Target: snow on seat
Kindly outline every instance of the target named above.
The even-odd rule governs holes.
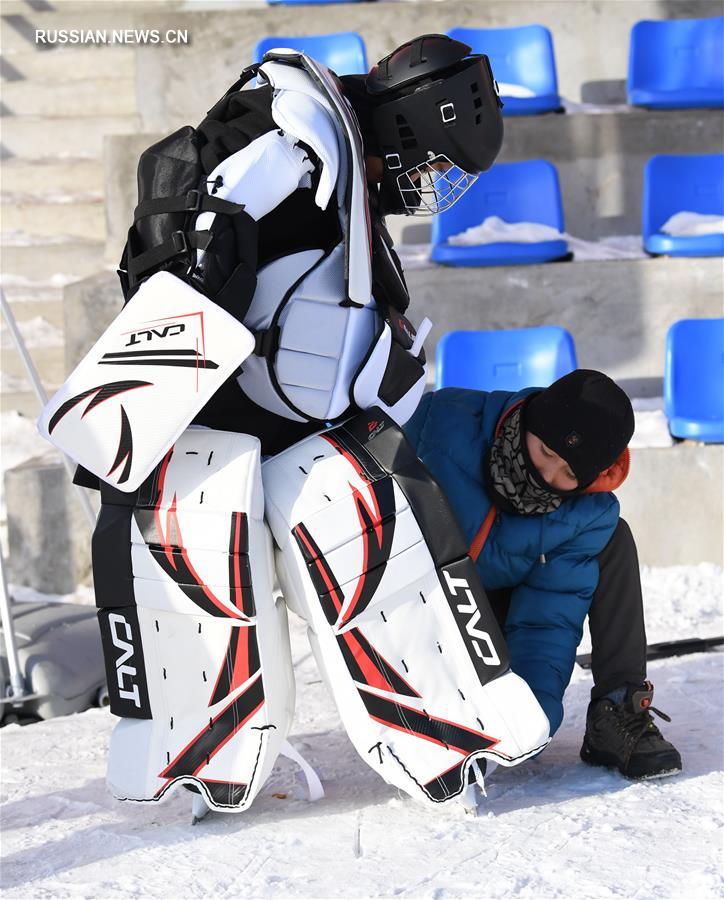
[[[435,262],[452,266],[480,266],[533,264],[566,258],[569,246],[562,235],[565,230],[561,193],[557,171],[551,163],[543,160],[496,164],[488,173],[483,173],[451,210],[433,218],[431,259]],[[496,216],[505,226],[526,223],[529,227],[523,237],[530,238],[530,226],[547,226],[552,232],[521,241],[507,229],[501,228],[501,239],[496,242],[477,242],[474,234],[466,237],[461,236],[466,230],[474,228]]]

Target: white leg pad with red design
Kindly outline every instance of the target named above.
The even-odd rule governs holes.
[[[470,767],[480,757],[511,767],[540,751],[549,740],[549,722],[525,682],[509,669],[506,647],[446,499],[391,418],[375,408],[331,430],[305,440],[262,465],[267,517],[277,544],[277,572],[287,604],[307,620],[312,648],[357,751],[387,782],[426,802],[440,803],[462,795]]]
[[[137,801],[158,801],[180,784],[195,788],[211,809],[236,812],[248,807],[268,776],[288,734],[294,707],[294,688],[285,605],[275,590],[271,536],[265,522],[258,439],[245,435],[194,428],[186,430],[134,495],[104,487],[103,503],[93,540],[95,585],[113,713],[122,717],[112,734],[107,779],[115,797]]]

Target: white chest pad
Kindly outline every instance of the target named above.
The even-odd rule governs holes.
[[[373,301],[366,307],[340,306],[344,280],[344,248],[341,243],[325,256],[321,250],[306,250],[275,260],[260,270],[254,297],[244,322],[253,333],[266,332],[274,336],[277,352],[269,357],[252,355],[244,363],[237,381],[248,398],[262,407],[294,421],[304,421],[309,418],[325,421],[339,417],[350,405],[350,384],[375,337],[378,321]]]

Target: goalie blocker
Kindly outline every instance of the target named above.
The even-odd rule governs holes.
[[[509,669],[506,648],[458,526],[442,492],[389,416],[376,407],[333,429],[311,437],[262,464],[267,518],[277,543],[277,572],[287,605],[307,621],[311,646],[359,755],[389,783],[424,801],[439,803],[460,795],[466,785],[471,762],[482,757],[510,767],[539,752],[549,741],[549,723],[526,683]]]

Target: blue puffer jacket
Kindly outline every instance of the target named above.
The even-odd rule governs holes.
[[[619,504],[612,492],[598,487],[598,479],[591,492],[565,500],[557,510],[546,514],[527,516],[497,512],[476,563],[483,585],[488,589],[513,587],[506,631],[512,669],[528,683],[549,719],[552,735],[558,728],[563,716],[562,699],[575,663],[575,654],[599,575],[597,557],[611,537],[619,519]],[[426,394],[404,430],[420,457],[445,492],[470,545],[493,506],[484,486],[483,463],[501,418],[535,389],[514,393],[496,391],[491,393],[452,388]],[[618,486],[627,472],[627,464],[620,466],[615,478],[601,478],[602,484]]]

